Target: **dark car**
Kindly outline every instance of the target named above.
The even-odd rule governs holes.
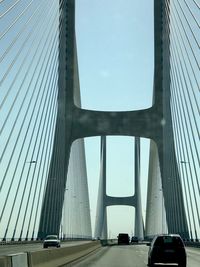
[[[138,241],[138,237],[134,236],[131,238],[131,243],[134,244],[134,243],[138,243],[139,239]]]
[[[129,235],[126,233],[119,233],[118,238],[118,245],[123,244],[129,244],[129,239],[130,241]]]
[[[58,247],[60,247],[60,240],[59,240],[57,235],[48,235],[45,239],[43,243],[43,248],[47,248],[51,246]]]
[[[148,257],[148,266],[152,267],[154,264],[159,265],[157,264],[169,263],[178,264],[178,266],[182,267],[186,267],[186,254],[185,247],[183,241],[179,235],[172,234],[170,235],[161,235],[155,236],[151,243],[149,250]]]

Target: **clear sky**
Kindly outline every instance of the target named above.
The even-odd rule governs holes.
[[[59,20],[60,16],[58,0],[10,0],[0,1],[0,108],[1,112],[0,127],[0,176],[2,193],[0,197],[0,215],[3,219],[0,231],[0,237],[4,236],[5,228],[9,223],[7,236],[11,235],[16,231],[16,238],[21,233],[22,221],[26,222],[23,235],[27,233],[28,221],[35,222],[31,226],[36,234],[40,213],[36,212],[36,207],[40,210],[42,203],[41,193],[45,185],[53,143],[53,132],[57,107],[58,75]],[[95,110],[107,110],[122,111],[144,109],[150,107],[152,103],[154,62],[153,9],[153,0],[75,0],[76,6],[76,32],[82,107]],[[171,90],[171,107],[177,160],[183,185],[187,216],[192,219],[191,232],[198,224],[198,201],[200,197],[198,193],[198,158],[199,131],[198,127],[199,71],[198,65],[200,53],[199,48],[198,5],[191,0],[188,6],[185,1],[179,6],[178,1],[172,1],[170,8],[171,16],[170,20]],[[133,137],[107,137],[107,194],[113,196],[127,196],[134,194],[134,185],[133,180],[134,172]],[[100,149],[100,137],[86,139],[86,153],[92,223],[94,229],[95,220],[99,177]],[[108,209],[108,232],[110,237],[115,237],[120,231],[132,233],[133,229],[134,209],[127,207],[113,207]],[[141,176],[143,213],[145,216],[147,178],[149,155],[149,142],[142,139],[141,144]],[[183,182],[188,177],[189,172],[191,180],[186,187]],[[177,22],[178,13],[182,14]]]
[[[83,108],[98,110],[118,110],[116,111],[143,109],[151,106],[152,101],[153,81],[153,0],[76,0],[76,33],[78,53],[79,70],[82,104]],[[133,167],[133,138],[129,137],[107,137],[107,194],[114,196],[125,196],[133,194],[134,190],[133,179],[134,168]],[[96,203],[98,186],[99,170],[100,137],[86,138],[86,153],[88,177],[92,222],[93,228],[96,214]],[[134,209],[130,207],[116,207],[108,208],[108,229],[109,237],[115,237],[120,232],[125,231],[133,234],[133,227]],[[142,139],[142,162],[141,179],[142,193],[143,213],[145,213],[148,158],[148,141]]]

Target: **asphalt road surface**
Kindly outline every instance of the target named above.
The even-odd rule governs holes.
[[[64,266],[83,267],[146,267],[147,263],[148,247],[144,245],[120,245],[122,246],[103,247],[99,249],[97,253],[94,253],[87,257],[83,259],[73,263]],[[187,267],[200,267],[200,249],[196,248],[188,248],[187,251]],[[164,266],[178,266],[176,265],[161,265]]]
[[[73,263],[64,266],[83,267],[130,267],[128,266],[135,267],[147,267],[147,257],[149,248],[145,245],[120,245],[122,246],[115,245],[117,246],[103,247],[86,257],[83,258]],[[5,255],[22,252],[41,250],[42,248],[42,243],[35,244],[17,245],[12,245],[0,246],[0,255]],[[187,267],[200,267],[200,248],[186,248],[187,252]],[[82,241],[77,241],[73,242],[69,241],[71,242],[61,243],[62,247],[66,246],[70,246],[77,245],[80,243],[86,243]],[[57,249],[56,247],[51,249]],[[164,265],[166,267],[170,265]]]

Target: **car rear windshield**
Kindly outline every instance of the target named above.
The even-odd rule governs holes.
[[[183,243],[181,239],[179,238],[181,237],[171,236],[165,236],[161,237],[158,237],[156,240],[154,245],[157,246],[168,246],[183,247]]]
[[[47,236],[46,239],[47,240],[53,239],[57,239],[57,236],[53,235],[51,236]]]
[[[123,239],[121,238],[125,239],[123,238],[128,239],[129,237],[129,235],[127,234],[119,234],[118,238]]]

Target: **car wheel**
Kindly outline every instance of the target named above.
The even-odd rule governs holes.
[[[43,248],[47,248],[46,244],[45,246],[44,244]]]
[[[154,263],[153,262],[149,260],[148,262],[148,266],[150,267],[154,267]]]
[[[147,266],[152,267],[154,265],[152,264],[151,263],[151,262],[149,258],[148,257],[148,261]]]

